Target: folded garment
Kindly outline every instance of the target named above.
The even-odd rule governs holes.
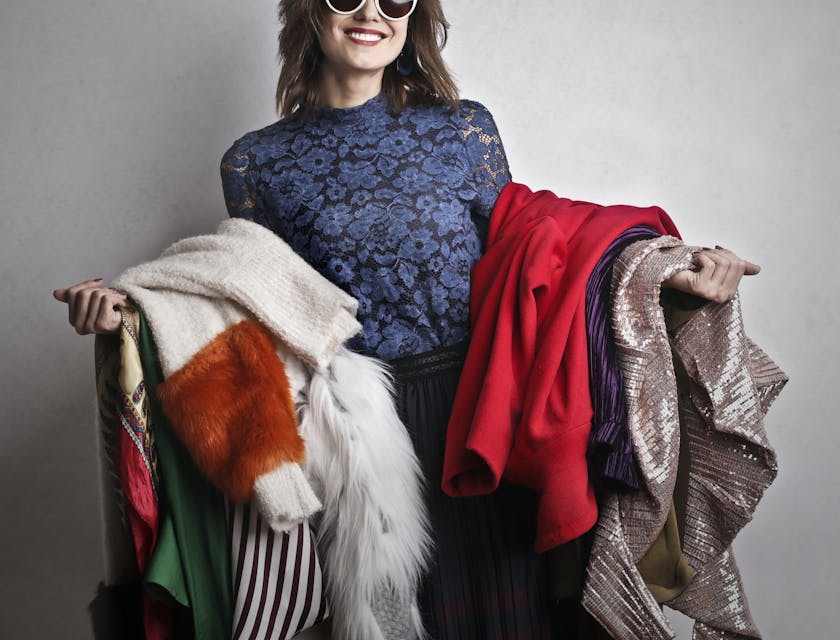
[[[688,483],[682,551],[695,576],[685,589],[667,604],[695,620],[695,640],[761,638],[751,617],[731,548],[734,537],[751,518],[758,502],[777,473],[776,455],[767,438],[762,419],[788,378],[744,333],[739,298],[724,304],[707,303],[669,337],[659,300],[660,283],[678,271],[690,267],[693,249],[670,237],[630,244],[615,264],[613,280],[613,324],[618,362],[622,369],[631,438],[646,488],[641,492],[608,495],[600,502],[582,604],[618,640],[675,638],[667,620],[636,566],[663,529],[673,501],[680,451],[680,413],[688,436]],[[690,394],[678,394],[673,357],[679,361],[689,379]]]
[[[533,192],[522,184],[509,183],[500,194],[490,219],[486,251],[473,270],[471,278],[470,315],[472,337],[448,425],[442,486],[452,496],[480,495],[495,490],[502,478],[534,490],[539,496],[535,550],[544,551],[580,536],[595,524],[597,517],[596,497],[588,475],[587,452],[593,411],[590,397],[585,308],[586,283],[591,271],[612,241],[626,229],[643,224],[658,233],[678,234],[668,215],[658,207],[604,206],[560,198],[548,191]]]
[[[199,467],[218,488],[236,502],[245,502],[253,495],[266,521],[280,533],[294,528],[321,507],[299,467],[306,449],[297,431],[294,407],[275,347],[279,340],[313,368],[325,367],[338,347],[361,328],[355,319],[356,301],[317,273],[286,244],[266,228],[244,219],[223,220],[216,233],[183,239],[168,247],[158,259],[127,269],[112,285],[126,291],[142,310],[152,331],[165,380],[159,391],[163,409]]]
[[[326,577],[334,637],[343,640],[411,640],[425,635],[416,602],[417,585],[428,558],[429,536],[418,464],[408,435],[395,410],[387,365],[343,348],[342,343],[360,328],[354,317],[357,303],[298,257],[281,239],[257,224],[240,219],[223,221],[216,235],[193,237],[174,244],[157,260],[128,270],[113,283],[127,292],[141,308],[153,333],[165,379],[157,389],[164,413],[204,474],[230,498],[240,501],[251,500],[267,523],[277,531],[290,530],[325,506],[318,523],[317,546]]]

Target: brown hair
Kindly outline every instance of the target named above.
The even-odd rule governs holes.
[[[441,50],[446,44],[449,24],[446,20],[439,0],[418,0],[417,6],[409,19],[407,40],[411,45],[411,62],[414,68],[409,76],[400,76],[393,63],[384,70],[383,91],[393,109],[400,111],[408,104],[448,104],[456,110],[458,97],[457,88],[441,56]],[[299,112],[305,117],[319,102],[318,69],[323,56],[317,38],[323,17],[328,9],[322,0],[280,0],[278,10],[281,27],[278,38],[278,57],[281,67],[276,93],[276,108],[283,118]]]

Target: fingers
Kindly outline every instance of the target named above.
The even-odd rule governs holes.
[[[69,298],[69,321],[76,329],[77,333],[84,334],[85,332],[83,327],[92,296],[95,289],[94,286],[84,286],[80,287],[71,287]]]
[[[742,275],[749,276],[753,276],[761,272],[761,267],[753,262],[738,257],[728,249],[723,248],[719,245],[715,245],[715,249],[725,252],[729,256],[741,267],[743,267],[743,271]]]
[[[760,266],[741,259],[733,252],[717,245],[714,249],[704,249],[694,255],[694,263],[701,267],[697,273],[695,294],[717,303],[723,303],[727,302],[735,297],[741,278],[745,275],[756,275],[760,270]]]
[[[68,304],[68,319],[70,324],[79,329],[76,325],[80,310],[83,308],[85,316],[87,311],[86,302],[89,290],[95,287],[101,287],[102,278],[96,278],[83,281],[66,289],[54,291],[54,296]],[[62,297],[57,296],[62,293]]]
[[[693,289],[693,279],[696,278],[696,272],[689,269],[685,269],[676,273],[662,283],[663,288],[671,288],[688,293],[692,293]]]
[[[694,254],[691,261],[700,268],[694,273],[693,286],[703,288],[705,283],[711,280],[717,264],[707,255],[706,250]]]
[[[82,332],[86,334],[91,333],[106,333],[114,331],[119,325],[120,317],[120,313],[114,310],[118,300],[117,295],[112,289],[95,289],[91,294],[87,314],[83,324]]]
[[[734,277],[736,277],[737,266],[732,264],[731,257],[722,251],[709,249],[702,252],[715,266],[709,270],[707,279],[704,283],[704,291],[701,295],[714,302],[722,303],[730,300],[730,294],[734,294],[734,289],[730,289]],[[737,274],[736,286],[741,274]]]
[[[743,275],[757,275],[761,270],[760,265],[741,259],[731,251],[721,246],[716,245],[715,250],[721,250],[743,265],[744,268]]]
[[[92,333],[115,333],[119,327],[121,316],[119,309],[126,306],[127,302],[126,294],[102,286],[102,279],[98,278],[84,281],[65,289],[58,289],[53,292],[55,299],[68,303],[68,321],[80,335]]]

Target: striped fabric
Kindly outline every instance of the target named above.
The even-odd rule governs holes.
[[[305,522],[287,533],[279,534],[272,530],[260,516],[257,509],[248,504],[240,505],[228,504],[228,516],[231,533],[231,571],[234,597],[233,640],[285,640],[323,620],[328,614],[321,569],[310,528]]]

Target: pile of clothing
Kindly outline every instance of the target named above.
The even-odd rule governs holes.
[[[490,220],[486,250],[471,277],[471,338],[447,433],[443,478],[423,478],[408,435],[396,412],[387,364],[347,350],[342,344],[358,331],[355,300],[320,276],[271,231],[241,218],[222,222],[216,233],[178,241],[154,261],[129,269],[112,284],[128,293],[137,308],[124,314],[120,337],[97,336],[97,367],[107,562],[106,586],[93,606],[104,612],[119,585],[146,585],[120,632],[104,621],[97,637],[290,637],[330,617],[332,637],[349,640],[407,640],[424,636],[417,598],[432,539],[422,497],[423,482],[440,482],[451,496],[492,493],[503,479],[537,493],[534,551],[553,553],[585,540],[585,550],[572,559],[586,564],[576,597],[604,632],[619,640],[674,638],[660,605],[664,603],[696,619],[695,638],[757,638],[730,547],[776,474],[776,459],[761,422],[787,378],[745,334],[738,299],[722,305],[669,300],[660,283],[691,264],[692,254],[663,210],[573,202],[511,182],[502,192]],[[568,561],[557,572],[575,573]]]
[[[115,281],[143,311],[124,314],[120,344],[99,336],[98,374],[105,474],[117,480],[107,512],[108,584],[125,584],[140,575],[147,586],[143,613],[146,638],[172,637],[174,629],[192,626],[191,633],[200,638],[245,637],[290,637],[331,614],[334,638],[419,638],[423,632],[415,594],[428,552],[429,532],[421,494],[421,478],[410,440],[393,406],[388,372],[382,363],[347,350],[342,343],[358,331],[355,300],[320,276],[271,232],[249,220],[225,220],[215,234],[185,239],[172,245],[156,260],[127,270]],[[133,556],[135,572],[124,567]],[[129,523],[129,543],[121,521]],[[318,529],[312,545],[310,527]]]

